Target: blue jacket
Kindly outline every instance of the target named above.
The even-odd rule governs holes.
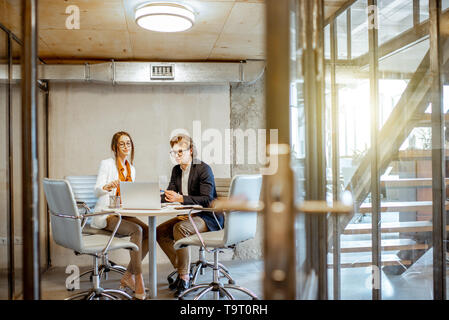
[[[184,205],[200,205],[204,207],[209,207],[212,201],[217,198],[214,176],[210,166],[201,161],[192,161],[188,182],[188,195],[184,195]],[[180,165],[176,165],[172,170],[170,182],[166,190],[171,190],[182,194],[182,170]],[[201,212],[195,215],[202,218],[210,231],[216,231],[220,229],[212,213],[208,212]],[[220,213],[215,213],[217,219],[222,229],[224,225],[224,216]],[[161,197],[162,202],[166,202],[164,194]]]

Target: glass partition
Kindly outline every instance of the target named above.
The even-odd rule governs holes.
[[[381,45],[413,27],[413,1],[405,0],[397,0],[393,1],[389,0],[380,0],[378,3],[378,19],[380,28],[378,33],[379,37],[379,45]]]
[[[380,142],[385,150],[385,159],[381,164],[381,181],[382,203],[381,225],[382,233],[381,241],[382,247],[382,299],[432,299],[432,273],[423,272],[420,266],[425,259],[428,270],[432,271],[432,257],[430,249],[431,229],[422,231],[422,225],[431,225],[432,199],[432,172],[431,145],[432,137],[429,118],[425,113],[429,103],[424,97],[426,88],[424,78],[429,61],[429,40],[424,38],[386,57],[379,57],[379,69],[383,76],[379,77],[380,115],[382,127],[381,132],[385,138]],[[384,18],[380,21],[379,38],[386,42],[413,27],[413,7],[411,2],[392,7],[384,6],[380,9],[380,15]],[[428,7],[422,7],[419,11],[428,13]]]
[[[335,18],[337,46],[333,49],[326,31],[325,38],[330,50],[327,67],[332,68],[332,51],[337,55],[335,81],[328,73],[326,77],[326,105],[338,106],[338,115],[327,113],[326,118],[328,122],[338,118],[339,150],[339,175],[342,188],[351,192],[355,202],[355,212],[351,219],[339,223],[341,233],[340,254],[341,299],[373,299],[375,289],[381,289],[381,299],[433,299],[438,289],[434,287],[434,279],[446,261],[446,256],[434,266],[433,248],[442,240],[445,248],[448,242],[432,234],[437,222],[432,220],[437,208],[444,204],[432,202],[439,191],[434,186],[439,161],[436,155],[439,148],[435,143],[441,138],[436,121],[439,111],[432,109],[431,92],[438,92],[438,86],[433,84],[431,69],[432,50],[429,35],[429,1],[378,1],[376,11],[379,17],[377,26],[378,36],[378,104],[370,104],[370,97],[373,91],[370,77],[370,57],[369,38],[368,1],[358,0],[346,12]],[[372,225],[371,172],[371,110],[377,106],[379,115],[378,156],[381,209],[379,229],[381,234],[380,249],[381,262],[378,267],[371,262],[376,249],[373,240],[375,233]],[[446,36],[442,28],[441,41],[443,54],[441,70],[444,89],[442,94],[444,105],[441,112],[445,114],[446,127],[444,138],[448,147],[449,105],[447,83],[449,73]],[[345,42],[351,43],[352,58],[343,63],[341,51],[350,48]],[[442,21],[447,20],[449,1],[442,1]],[[417,21],[427,28],[424,35],[414,31]],[[351,32],[349,41],[343,27],[346,20],[350,22]],[[449,187],[445,188],[442,202],[449,196]],[[449,171],[449,159],[444,166]],[[331,253],[328,262],[335,269],[332,263]]]
[[[290,117],[291,139],[291,166],[294,173],[294,178],[295,202],[299,203],[305,200],[305,170],[306,148],[305,116],[304,101],[304,89],[303,85],[304,81],[302,73],[300,58],[297,54],[298,49],[300,45],[298,42],[298,28],[297,23],[299,23],[296,11],[292,11],[290,18],[290,46],[291,50],[290,59]],[[303,293],[304,287],[307,277],[304,272],[306,260],[306,242],[305,219],[304,215],[297,215],[295,223],[296,247],[297,297],[300,298]]]
[[[351,191],[357,204],[370,202],[369,188],[369,181],[371,162],[368,155],[371,145],[371,116],[369,66],[356,63],[350,69],[337,67],[336,72],[336,83],[338,115],[339,155],[340,183],[342,190]],[[370,214],[363,213],[357,209],[351,217],[342,217],[341,222],[345,227],[341,232],[340,254],[341,282],[341,299],[371,299],[371,288],[367,283],[367,279],[370,275],[367,267],[371,265],[371,248],[365,244],[370,241],[370,235],[359,231],[367,229],[371,219]],[[353,56],[357,57],[368,52],[368,2],[364,0],[358,0],[351,9],[352,33],[352,44]],[[338,43],[345,42],[344,38],[337,37]],[[338,48],[345,45],[338,44]],[[365,247],[361,250],[361,245]]]
[[[14,80],[11,89],[11,100],[12,106],[11,121],[12,125],[11,130],[13,145],[12,151],[13,163],[13,198],[14,232],[14,275],[15,298],[19,298],[23,291],[22,279],[23,259],[22,214],[22,142],[22,128],[21,113],[22,109],[21,94],[21,80]],[[12,40],[13,65],[20,65],[21,61],[20,57],[21,53],[21,46]]]
[[[348,24],[347,26],[348,21],[347,17],[348,13],[346,10],[344,13],[338,16],[336,20],[337,34],[337,59],[341,59],[343,60],[348,59],[348,35]]]
[[[1,171],[0,178],[0,300],[8,299],[8,267],[9,263],[8,250],[8,218],[9,212],[8,207],[9,195],[7,175],[8,169],[8,125],[7,121],[8,103],[8,83],[7,79],[8,53],[8,36],[4,31],[0,30],[0,173]]]
[[[324,84],[325,110],[325,131],[326,153],[326,201],[329,203],[333,203],[334,197],[333,172],[333,162],[335,150],[333,148],[333,135],[332,110],[332,92],[333,89],[332,84],[333,58],[335,53],[332,52],[331,44],[332,37],[330,25],[326,25],[327,32],[324,33],[324,51],[329,53],[327,57],[325,54],[325,80]],[[328,263],[328,296],[330,300],[335,299],[334,295],[335,291],[334,290],[335,284],[334,282],[337,266]],[[331,245],[328,249],[327,257],[328,261],[332,261],[332,255],[334,251]]]
[[[39,169],[39,182],[43,181],[43,178],[48,177],[48,170],[47,147],[48,143],[47,130],[47,118],[48,114],[47,109],[47,94],[45,89],[39,89],[38,92],[37,104],[38,122],[38,147]],[[50,229],[49,231],[47,208],[47,204],[42,184],[39,184],[39,233],[40,255],[40,265],[42,273],[47,269],[49,261],[48,262],[49,247],[48,243]]]
[[[367,0],[357,0],[351,7],[351,37],[352,57],[355,58],[368,53],[369,44],[367,34],[368,30],[367,9]]]

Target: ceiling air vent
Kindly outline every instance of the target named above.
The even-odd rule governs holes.
[[[175,76],[174,77],[175,65],[173,64],[151,64],[151,74],[150,76],[152,80],[174,80]]]

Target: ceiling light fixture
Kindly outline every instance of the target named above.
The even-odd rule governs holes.
[[[180,4],[167,2],[153,2],[144,4],[136,9],[135,16],[136,23],[141,27],[148,30],[159,32],[178,32],[185,31],[191,28],[195,21],[195,17],[193,11],[185,6]]]

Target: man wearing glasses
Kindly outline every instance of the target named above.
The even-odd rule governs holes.
[[[170,140],[171,154],[178,164],[173,168],[169,185],[161,197],[162,202],[178,202],[185,205],[200,205],[204,207],[210,207],[211,202],[217,198],[214,176],[210,166],[196,158],[196,151],[192,139],[186,135],[177,135]],[[178,272],[178,277],[174,283],[170,285],[170,289],[176,290],[174,296],[177,297],[183,292],[190,287],[190,251],[189,247],[184,248],[177,250],[174,249],[174,243],[178,240],[195,234],[194,228],[186,216],[179,216],[171,219],[157,227],[157,241],[170,260],[172,264]],[[224,218],[222,214],[218,214],[214,217],[213,213],[205,212],[201,212],[193,215],[193,219],[199,232],[216,231],[223,228]]]

